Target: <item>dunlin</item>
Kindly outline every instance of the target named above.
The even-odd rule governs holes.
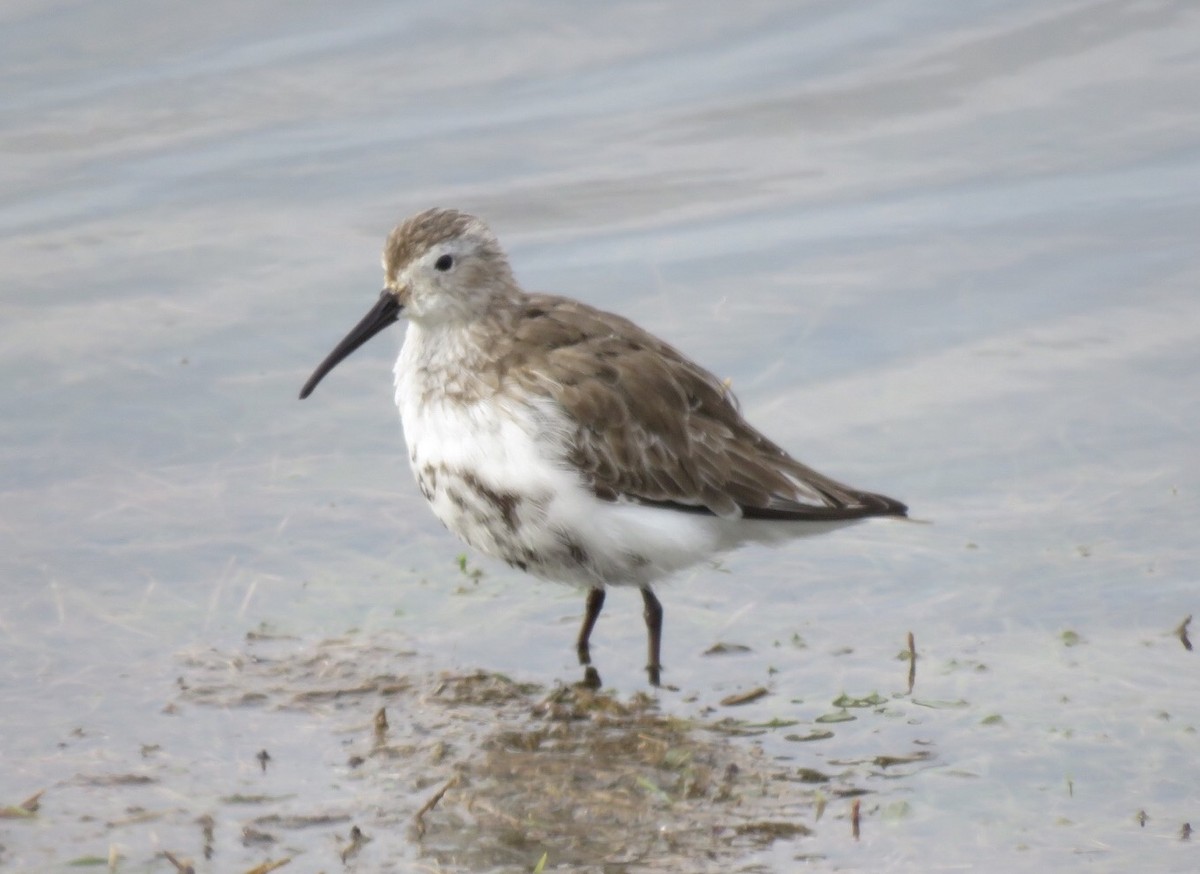
[[[870,516],[905,516],[903,502],[846,486],[798,462],[747,423],[727,385],[675,349],[624,318],[564,297],[525,293],[517,283],[499,241],[481,220],[453,209],[429,209],[393,229],[383,251],[384,288],[377,303],[316,369],[299,394],[304,399],[334,366],[403,314],[409,325],[395,368],[395,391],[412,468],[421,491],[439,520],[471,546],[541,578],[576,584],[587,590],[585,614],[575,648],[591,679],[589,640],[609,586],[637,586],[644,600],[650,682],[659,685],[662,608],[651,586],[674,572],[748,542],[775,542],[830,530]]]

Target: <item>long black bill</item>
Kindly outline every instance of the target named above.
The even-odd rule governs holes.
[[[320,381],[339,363],[376,334],[399,319],[401,306],[395,295],[386,288],[381,294],[379,301],[345,337],[315,370],[301,390],[299,397],[303,400],[312,392]]]

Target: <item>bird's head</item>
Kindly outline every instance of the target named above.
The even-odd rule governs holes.
[[[490,229],[478,218],[456,210],[435,208],[419,213],[397,226],[389,235],[383,250],[384,288],[377,303],[321,363],[304,386],[299,397],[306,398],[327,373],[369,339],[400,318],[400,314],[423,326],[464,324],[487,316],[498,303],[506,302],[519,293],[504,252]]]

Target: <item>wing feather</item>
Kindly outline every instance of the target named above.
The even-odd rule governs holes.
[[[742,418],[735,398],[715,376],[628,320],[569,299],[531,294],[510,329],[508,348],[499,365],[500,380],[515,380],[524,390],[556,399],[576,424],[567,461],[576,467],[597,496],[610,501],[622,499],[729,517],[811,520],[849,519],[875,515],[906,515],[906,508],[900,501],[848,487],[796,461]]]

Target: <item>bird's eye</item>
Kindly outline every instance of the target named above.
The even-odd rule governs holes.
[[[434,266],[438,271],[445,272],[449,270],[453,265],[453,259],[451,255],[447,254],[442,254],[435,262]]]

